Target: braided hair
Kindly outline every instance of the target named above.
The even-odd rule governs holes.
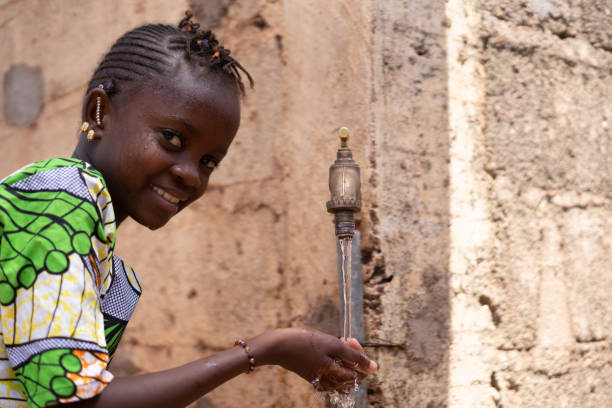
[[[248,79],[251,89],[254,84],[252,77],[239,62],[230,56],[230,51],[219,44],[211,30],[203,31],[199,29],[200,25],[191,21],[193,14],[187,10],[185,17],[179,22],[178,27],[160,24],[142,26],[126,33],[115,42],[98,67],[89,83],[87,92],[102,85],[109,97],[119,92],[122,84],[131,81],[142,79],[148,79],[169,73],[177,58],[182,55],[189,62],[198,64],[212,71],[220,72],[233,79],[243,95],[245,91],[241,73],[245,74]]]

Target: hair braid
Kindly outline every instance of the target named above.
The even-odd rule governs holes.
[[[247,76],[250,86],[254,85],[253,79],[246,69],[231,56],[229,50],[220,45],[213,33],[209,30],[203,31],[199,29],[200,25],[191,21],[193,14],[187,11],[177,27],[159,24],[153,25],[144,25],[126,33],[115,42],[98,67],[89,83],[88,92],[102,84],[109,96],[119,92],[122,83],[133,81],[150,79],[168,74],[175,63],[177,56],[183,54],[188,62],[195,63],[212,71],[219,71],[233,78],[243,95],[245,91],[241,73]]]
[[[191,22],[193,14],[187,10],[184,18],[180,21],[178,26],[181,31],[192,35],[182,40],[180,38],[171,40],[169,49],[177,49],[182,46],[186,48],[189,57],[199,62],[201,65],[210,67],[212,69],[220,69],[227,74],[233,77],[242,92],[244,93],[244,86],[242,79],[241,72],[247,76],[251,88],[255,85],[250,73],[230,55],[231,51],[220,45],[215,36],[210,30],[203,31],[199,30],[200,24]]]

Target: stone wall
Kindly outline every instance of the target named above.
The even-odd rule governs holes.
[[[145,22],[176,23],[189,6],[254,76],[257,85],[244,99],[242,126],[229,154],[212,180],[206,196],[154,233],[128,221],[119,229],[118,254],[136,269],[144,282],[144,295],[111,368],[116,374],[127,375],[171,367],[228,347],[239,337],[247,337],[275,327],[308,325],[338,335],[338,309],[335,246],[331,218],[325,211],[327,172],[338,146],[336,130],[344,124],[352,129],[351,145],[362,170],[363,209],[358,222],[361,231],[367,350],[380,364],[380,371],[370,382],[370,407],[604,407],[612,405],[611,211],[611,122],[612,8],[603,1],[544,0],[538,1],[423,0],[353,1],[296,0],[86,1],[0,0],[0,73],[4,81],[0,97],[0,177],[25,164],[47,157],[70,154],[75,143],[84,88],[99,59],[121,32]],[[256,375],[239,377],[193,404],[200,407],[308,407],[326,405],[299,377],[275,367],[264,367]]]

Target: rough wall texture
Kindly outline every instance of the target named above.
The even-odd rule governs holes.
[[[370,401],[374,407],[403,406],[443,406],[447,398],[449,327],[448,267],[449,227],[449,139],[447,119],[447,82],[444,1],[398,1],[375,2],[373,17],[374,34],[373,45],[372,119],[366,189],[370,194],[365,200],[369,208],[364,229],[363,253],[366,306],[366,319],[370,340],[382,346],[375,348],[375,355],[381,364],[380,373],[372,383]]]
[[[525,2],[494,1],[468,3],[464,9],[476,10],[479,22],[465,47],[467,55],[475,51],[480,72],[482,103],[479,118],[482,122],[481,157],[488,179],[479,177],[487,188],[489,238],[486,250],[480,251],[484,268],[474,265],[474,273],[466,279],[468,299],[489,309],[491,324],[479,336],[489,357],[481,377],[490,381],[492,402],[484,398],[472,406],[570,406],[607,406],[611,404],[612,386],[610,271],[612,165],[609,158],[612,141],[609,125],[612,112],[609,97],[612,88],[610,43],[611,9],[609,3],[597,1],[531,1]]]
[[[336,334],[338,325],[335,249],[330,218],[323,208],[327,197],[327,171],[337,147],[335,131],[344,124],[353,130],[352,146],[362,170],[364,205],[360,220],[368,353],[380,361],[380,372],[370,381],[369,398],[371,407],[603,407],[612,406],[612,276],[612,202],[611,123],[612,9],[605,1],[544,0],[536,1],[425,0],[353,1],[293,0],[91,1],[0,0],[0,74],[4,80],[0,100],[0,177],[27,163],[47,157],[70,154],[75,143],[84,87],[104,51],[122,32],[143,22],[175,23],[190,6],[256,78],[256,89],[244,99],[242,129],[204,199],[177,216],[167,227],[154,233],[130,222],[120,228],[118,253],[140,273],[146,290],[113,365],[118,375],[168,368],[227,347],[238,337],[247,337],[274,327],[308,325]],[[268,367],[251,376],[241,376],[194,404],[200,407],[311,407],[326,405],[304,382],[281,369]]]

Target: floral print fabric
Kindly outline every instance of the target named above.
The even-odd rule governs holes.
[[[140,296],[141,284],[134,271],[113,254],[116,228],[111,198],[100,173],[86,163],[76,159],[52,159],[27,166],[0,182],[0,405],[4,407],[42,407],[90,398],[100,393],[113,378],[106,368]]]

